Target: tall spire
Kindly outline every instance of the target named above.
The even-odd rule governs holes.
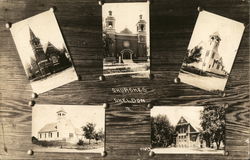
[[[35,38],[37,38],[29,26],[30,37],[30,41],[31,40]]]

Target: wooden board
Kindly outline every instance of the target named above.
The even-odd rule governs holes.
[[[245,23],[249,25],[249,2],[242,0],[211,0],[207,1],[195,0],[153,0],[150,7],[151,35],[151,73],[155,75],[153,80],[124,78],[124,79],[109,78],[105,81],[99,81],[98,77],[102,74],[102,24],[101,7],[95,0],[76,0],[72,1],[64,0],[0,0],[0,77],[1,81],[0,88],[1,92],[0,119],[0,159],[91,159],[95,160],[99,159],[116,160],[153,159],[157,160],[168,159],[174,160],[181,159],[249,159],[249,56],[249,26],[247,26],[225,90],[225,97],[183,84],[176,84],[172,81],[177,76],[198,15],[197,6],[201,6],[208,11]],[[43,94],[36,99],[36,103],[43,104],[101,104],[106,102],[110,103],[110,108],[106,112],[106,148],[108,155],[103,159],[100,154],[48,153],[36,153],[31,156],[26,154],[31,147],[31,107],[28,106],[28,102],[31,98],[31,88],[26,76],[9,30],[5,28],[5,22],[16,22],[49,9],[52,5],[58,8],[55,13],[66,43],[70,51],[77,71],[82,81],[76,81]],[[146,148],[150,146],[150,112],[147,108],[145,103],[137,105],[125,104],[114,104],[114,98],[122,98],[122,97],[143,98],[148,102],[152,101],[156,105],[172,106],[176,105],[181,106],[214,104],[219,105],[229,104],[226,113],[226,151],[230,152],[228,156],[220,155],[158,155],[149,158]],[[131,94],[114,94],[111,89],[120,87],[145,87],[148,91],[147,93]],[[110,0],[106,2],[115,2]]]

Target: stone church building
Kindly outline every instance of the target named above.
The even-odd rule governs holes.
[[[60,110],[56,112],[57,116],[57,121],[52,123],[49,123],[45,125],[39,130],[37,138],[41,141],[65,141],[71,143],[76,143],[81,139],[83,139],[83,131],[77,128],[75,128],[71,121],[72,120],[67,119],[67,113],[62,107]]]
[[[118,60],[123,61],[132,61],[134,62],[147,61],[149,54],[147,50],[148,50],[148,48],[146,38],[147,38],[146,33],[146,21],[144,20],[142,15],[139,16],[139,20],[137,24],[135,24],[137,28],[137,33],[133,33],[127,28],[118,33],[116,31],[116,21],[114,17],[112,15],[112,11],[109,11],[109,15],[105,20],[104,30],[103,33],[105,49],[105,53],[104,57],[106,62],[110,62],[114,61],[118,62]]]
[[[177,124],[175,129],[176,133],[176,147],[187,148],[197,148],[201,147],[200,134],[201,129],[196,125],[195,124],[190,122],[191,121],[187,121],[187,118],[181,117]]]
[[[35,35],[33,31],[29,27],[30,37],[30,44],[33,50],[34,56],[35,57],[31,57],[30,61],[30,65],[28,69],[27,70],[29,79],[32,80],[37,80],[50,75],[61,71],[72,66],[72,64],[68,53],[65,47],[61,50],[56,48],[52,43],[48,42],[44,47],[41,43],[39,38]]]

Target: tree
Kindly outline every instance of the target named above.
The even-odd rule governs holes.
[[[203,129],[202,136],[203,138],[206,142],[207,147],[210,147],[211,143],[215,142],[218,150],[222,141],[223,144],[225,140],[225,109],[224,107],[214,106],[205,106],[203,111],[201,111],[201,125]]]
[[[188,56],[184,58],[184,63],[188,64],[196,62],[199,62],[200,60],[202,47],[200,46],[195,46],[192,50],[188,50]]]
[[[152,146],[159,147],[166,147],[172,144],[174,140],[173,141],[174,135],[174,128],[170,123],[166,115],[159,115],[155,117],[151,117],[151,134]]]
[[[98,140],[103,140],[104,138],[104,133],[102,129],[100,130],[99,131],[94,133],[94,139],[96,140],[96,144]]]
[[[110,45],[111,47],[113,43],[114,43],[112,39],[110,38],[108,34],[104,33],[103,38],[104,49],[105,51],[104,57],[112,56],[110,50]]]
[[[92,138],[93,139],[94,139],[95,129],[95,124],[91,123],[87,123],[86,126],[82,127],[84,132],[84,135],[86,139],[89,139],[89,145]]]

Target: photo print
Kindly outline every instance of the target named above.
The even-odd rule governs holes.
[[[184,59],[184,61],[181,67],[179,74],[180,81],[202,89],[210,91],[224,91],[237,51],[244,31],[244,24],[209,12],[205,11],[201,11],[199,14],[187,51],[187,55]]]
[[[152,151],[158,154],[224,154],[225,138],[225,108],[217,106],[185,106],[181,107],[177,106],[158,106],[151,109],[151,143]]]
[[[69,52],[66,46],[59,27],[55,16],[52,10],[47,11],[29,18],[13,24],[10,30],[23,65],[25,71],[27,76],[30,81],[33,92],[39,94],[50,90],[68,83],[77,80],[78,78],[74,68],[72,62]]]
[[[105,110],[103,106],[72,105],[41,105],[37,104],[32,109],[32,144],[34,151],[43,152],[77,152],[96,153],[100,153],[104,151],[105,127]]]
[[[103,72],[104,76],[115,76],[124,77],[141,78],[145,78],[149,77],[150,71],[150,37],[149,6],[149,2],[139,2],[137,3],[106,3],[102,6],[103,28],[104,55],[103,64]]]

